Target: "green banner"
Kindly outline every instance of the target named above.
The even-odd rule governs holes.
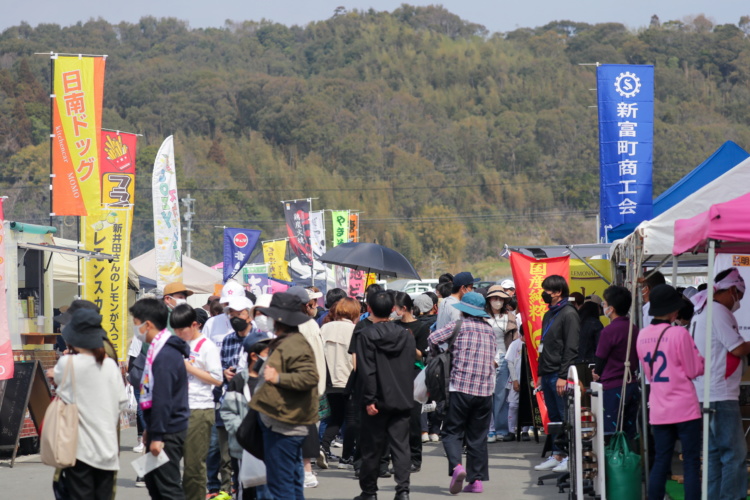
[[[336,246],[342,243],[349,241],[349,211],[332,211],[333,233],[333,239],[332,246]]]

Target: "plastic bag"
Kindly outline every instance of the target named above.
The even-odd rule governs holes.
[[[414,380],[414,385],[413,396],[414,400],[420,403],[424,404],[428,401],[429,395],[425,381],[426,377],[426,369],[422,369]]]
[[[642,500],[641,481],[641,456],[630,450],[627,437],[624,432],[616,432],[612,437],[610,442],[605,451],[606,493],[608,498],[615,498],[619,500]]]
[[[134,388],[132,385],[128,384],[126,388],[128,401],[126,411],[129,413],[136,413],[138,408],[138,403],[135,397]]]
[[[242,459],[240,470],[239,478],[243,488],[248,488],[266,484],[266,468],[264,462],[260,460],[245,450],[243,450]]]

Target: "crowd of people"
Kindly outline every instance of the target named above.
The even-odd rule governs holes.
[[[481,493],[489,479],[488,443],[529,439],[528,428],[517,429],[525,349],[523,324],[511,279],[478,290],[472,273],[443,274],[435,291],[415,296],[370,284],[361,303],[338,288],[323,294],[316,288],[290,287],[286,292],[256,297],[231,280],[200,309],[186,304],[191,292],[181,283],[167,284],[162,297],[144,297],[132,305],[133,331],[127,377],[137,400],[138,452],[166,456],[167,462],[136,480],[154,499],[304,499],[304,489],[319,485],[314,468],[352,469],[362,490],[355,500],[376,500],[379,478],[394,476],[397,500],[409,500],[411,474],[421,471],[423,443],[441,441],[446,455],[449,493]],[[653,452],[648,498],[662,500],[677,438],[683,443],[686,499],[700,497],[700,425],[706,321],[706,290],[671,288],[658,271],[643,280],[642,330],[631,319],[633,297],[627,288],[611,285],[600,297],[571,294],[565,277],[550,275],[542,282],[542,298],[549,307],[543,319],[535,389],[542,392],[550,421],[565,422],[569,366],[604,386],[605,435],[621,430],[632,440],[637,436],[640,405],[639,365],[649,384],[649,435]],[[62,399],[76,399],[81,414],[77,466],[56,471],[55,491],[58,498],[112,498],[118,462],[118,415],[127,403],[126,391],[95,304],[77,299],[59,319],[67,353],[50,373]],[[746,289],[738,270],[732,268],[717,274],[714,298],[711,397],[710,494],[720,498],[743,498],[747,488],[744,439],[739,408],[741,358],[750,353],[750,343],[741,338],[734,315]],[[414,400],[414,382],[429,359],[448,349],[451,353],[447,398],[423,404]],[[254,463],[243,440],[250,434],[257,445],[251,454],[265,461],[265,484],[249,486],[246,470]],[[535,470],[567,472],[567,458],[557,436],[550,436],[553,452]],[[75,371],[78,388],[64,374]]]

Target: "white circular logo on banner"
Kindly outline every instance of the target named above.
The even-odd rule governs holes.
[[[640,91],[641,87],[640,79],[634,74],[629,72],[624,72],[617,77],[614,84],[615,88],[619,95],[626,98],[632,98]]]
[[[246,234],[242,233],[239,233],[235,235],[234,240],[234,244],[239,248],[244,248],[248,243],[248,238]]]

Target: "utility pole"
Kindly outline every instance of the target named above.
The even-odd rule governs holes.
[[[181,201],[185,207],[185,210],[183,214],[185,222],[185,227],[182,229],[187,233],[186,244],[186,253],[187,257],[191,257],[192,235],[193,230],[192,225],[193,218],[194,212],[194,202],[197,201],[188,194],[188,196],[181,199]]]

